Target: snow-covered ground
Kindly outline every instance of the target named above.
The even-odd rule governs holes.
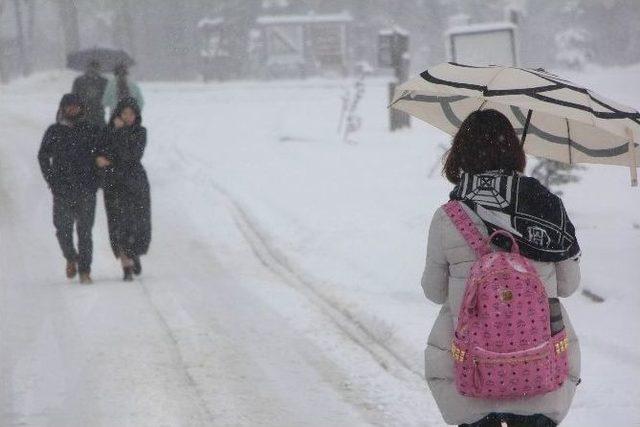
[[[359,110],[364,127],[351,137],[357,144],[342,144],[337,133],[342,93],[351,81],[325,80],[210,84],[190,83],[156,83],[143,85],[147,102],[143,116],[150,135],[144,161],[152,183],[154,238],[142,280],[130,285],[119,282],[120,271],[108,248],[104,213],[100,202],[94,230],[94,285],[86,287],[66,282],[50,218],[51,201],[34,159],[43,132],[53,118],[59,97],[71,85],[71,73],[49,73],[0,87],[0,425],[103,426],[144,425],[318,425],[444,425],[422,379],[422,349],[438,308],[424,299],[419,284],[426,244],[426,226],[434,210],[445,201],[450,186],[432,169],[449,138],[438,131],[415,121],[411,130],[387,133],[386,80],[370,78]],[[583,286],[607,299],[598,305],[578,293],[565,301],[583,345],[583,381],[565,426],[640,425],[640,392],[633,381],[640,373],[638,272],[634,268],[640,254],[640,192],[629,187],[628,169],[590,166],[581,183],[565,188],[565,203],[576,225],[583,250]],[[572,77],[612,98],[640,108],[639,66],[624,69],[592,70]]]

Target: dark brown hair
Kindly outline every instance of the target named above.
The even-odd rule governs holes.
[[[450,182],[457,184],[460,180],[460,176],[462,172],[473,174],[494,170],[516,171],[523,172],[526,164],[526,157],[522,146],[509,120],[497,110],[490,109],[474,111],[464,120],[453,140],[452,146],[445,154],[443,173]]]

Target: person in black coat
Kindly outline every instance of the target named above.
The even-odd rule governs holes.
[[[115,256],[121,260],[125,281],[131,281],[134,274],[141,274],[140,256],[147,252],[151,239],[151,221],[150,188],[147,176],[141,161],[146,144],[146,128],[141,125],[142,120],[139,106],[134,98],[129,97],[123,99],[118,103],[106,128],[97,149],[96,164],[104,172],[103,181],[104,197],[111,245]]]
[[[96,60],[88,64],[85,74],[76,78],[73,83],[72,89],[72,93],[77,94],[81,99],[85,107],[85,118],[88,123],[101,129],[105,126],[105,109],[102,103],[102,99],[108,82],[108,80],[100,74],[100,65]]]
[[[65,94],[62,98],[56,117],[56,122],[46,130],[38,153],[38,158],[43,176],[53,194],[53,220],[56,231],[56,235],[64,256],[67,261],[66,272],[68,278],[73,278],[79,270],[81,283],[91,283],[90,275],[92,258],[92,229],[94,222],[97,186],[97,179],[94,159],[97,136],[93,127],[83,120],[83,106],[80,98],[73,94]],[[78,233],[78,250],[74,247],[73,234],[74,223]]]

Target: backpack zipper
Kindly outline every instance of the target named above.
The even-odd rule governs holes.
[[[532,361],[539,360],[544,358],[549,355],[549,351],[545,351],[547,352],[534,356],[523,357],[517,358],[508,358],[498,359],[486,358],[482,358],[475,356],[473,358],[473,362],[476,366],[480,363],[490,364],[505,363],[512,363],[510,364],[516,363]]]
[[[498,270],[482,276],[473,282],[474,285],[479,285],[485,282],[489,281],[489,279],[501,273],[510,273],[513,271],[509,269],[501,269],[503,270]],[[536,273],[535,273],[527,271],[525,272],[518,272],[523,276],[535,276],[539,278]]]
[[[516,363],[528,361],[533,361],[541,359],[549,355],[551,349],[545,349],[547,350],[539,354],[529,356],[525,356],[516,358],[504,357],[487,357],[473,356],[473,362],[475,366],[480,362],[493,364],[498,363]],[[547,344],[546,342],[531,349],[532,350],[540,349],[541,351]],[[476,347],[482,350],[482,348]]]

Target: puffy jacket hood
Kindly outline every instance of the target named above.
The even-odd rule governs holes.
[[[109,126],[113,126],[113,122],[115,118],[120,115],[125,108],[130,108],[134,111],[136,115],[135,125],[141,125],[142,119],[141,114],[141,110],[138,103],[135,98],[131,97],[127,97],[120,100],[111,115],[109,122]]]
[[[63,112],[64,108],[72,105],[76,105],[80,107],[81,111],[79,115],[73,120],[75,122],[82,118],[85,112],[85,107],[83,102],[81,98],[77,94],[71,93],[67,93],[62,96],[56,115],[56,122],[60,122],[64,119]]]

